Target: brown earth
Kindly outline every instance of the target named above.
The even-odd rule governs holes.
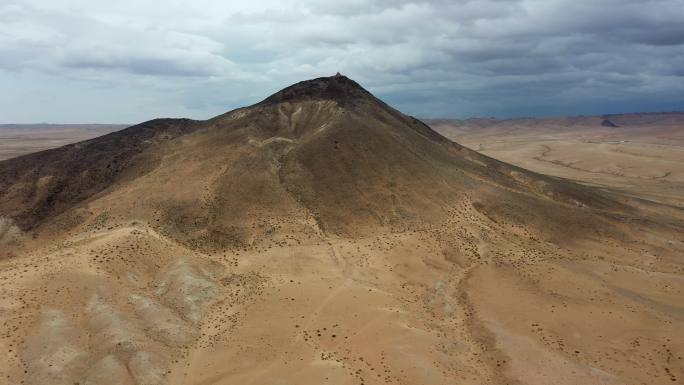
[[[418,120],[395,111],[343,76],[301,82],[251,107],[236,110],[206,121],[156,120],[73,145],[0,162],[0,235],[8,234],[0,267],[0,320],[2,324],[0,378],[11,384],[546,384],[669,384],[684,379],[682,224],[682,209],[534,173],[493,159],[449,141]]]

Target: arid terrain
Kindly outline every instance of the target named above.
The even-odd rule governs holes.
[[[591,185],[649,200],[684,207],[684,113],[644,113],[586,117],[534,119],[506,119],[433,120],[428,122],[435,130],[467,147],[506,162],[541,173],[576,180]]]
[[[61,125],[51,124],[0,124],[0,160],[6,159],[30,153],[57,147],[93,138],[107,133],[125,128],[125,125],[118,125],[100,124],[96,125],[78,124]]]
[[[446,139],[419,120],[398,112],[343,75],[296,83],[259,103],[206,120],[157,119],[89,140],[0,162],[0,352],[0,382],[10,384],[198,384],[347,384],[360,385],[381,384],[672,384],[684,381],[684,209],[681,204],[681,128],[659,136],[644,133],[638,146],[607,143],[607,134],[583,140],[576,132],[559,142],[543,129],[546,142],[521,141],[519,154],[511,137],[464,130],[453,122],[431,122],[432,126],[466,146]],[[581,142],[615,157],[604,161],[564,146]],[[590,172],[606,163],[621,165],[615,172]]]

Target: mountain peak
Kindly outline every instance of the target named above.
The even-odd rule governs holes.
[[[272,95],[259,104],[269,104],[287,102],[294,102],[312,100],[331,100],[343,104],[365,99],[374,99],[373,95],[353,80],[343,75],[338,72],[335,76],[323,77],[300,82],[286,88]]]

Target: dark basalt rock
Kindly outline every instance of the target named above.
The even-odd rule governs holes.
[[[618,125],[614,123],[610,120],[608,119],[604,119],[601,124],[601,126],[606,127],[612,128],[616,128],[619,127]]]
[[[342,105],[357,102],[375,100],[375,97],[356,82],[338,73],[334,76],[330,77],[322,77],[297,83],[274,94],[258,104],[263,105],[287,102],[297,102],[310,100],[314,101],[319,100],[328,100],[335,101]]]

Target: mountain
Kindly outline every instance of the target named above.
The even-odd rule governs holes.
[[[137,215],[138,219],[158,224],[161,230],[178,239],[207,246],[241,246],[296,229],[346,236],[362,234],[373,229],[418,227],[443,221],[454,196],[477,193],[483,211],[498,203],[502,195],[524,201],[516,210],[530,211],[525,205],[557,205],[559,211],[578,206],[602,208],[619,207],[621,203],[571,183],[534,174],[488,158],[449,141],[415,118],[408,117],[386,105],[349,78],[338,76],[302,82],[285,89],[251,107],[239,109],[206,121],[158,119],[84,142],[8,160],[0,164],[0,210],[26,232],[47,227],[55,231],[80,224],[100,215],[84,213],[98,201],[116,201],[117,215]],[[263,214],[280,223],[276,226],[263,224]],[[98,210],[112,209],[105,205]]]
[[[345,76],[338,75],[299,82],[252,106],[234,110],[208,120],[156,119],[93,139],[0,162],[0,235],[5,258],[0,274],[6,299],[1,320],[10,333],[0,339],[9,356],[0,371],[12,383],[46,384],[269,384],[274,382],[306,384],[479,383],[600,383],[653,379],[653,374],[631,364],[639,354],[625,350],[635,341],[648,352],[663,348],[681,355],[682,343],[662,339],[682,326],[678,301],[682,222],[670,209],[508,165],[450,141],[417,119],[400,113]],[[680,373],[660,357],[652,364],[664,383]],[[669,292],[655,295],[647,277],[657,272]],[[630,355],[605,357],[616,351]]]

